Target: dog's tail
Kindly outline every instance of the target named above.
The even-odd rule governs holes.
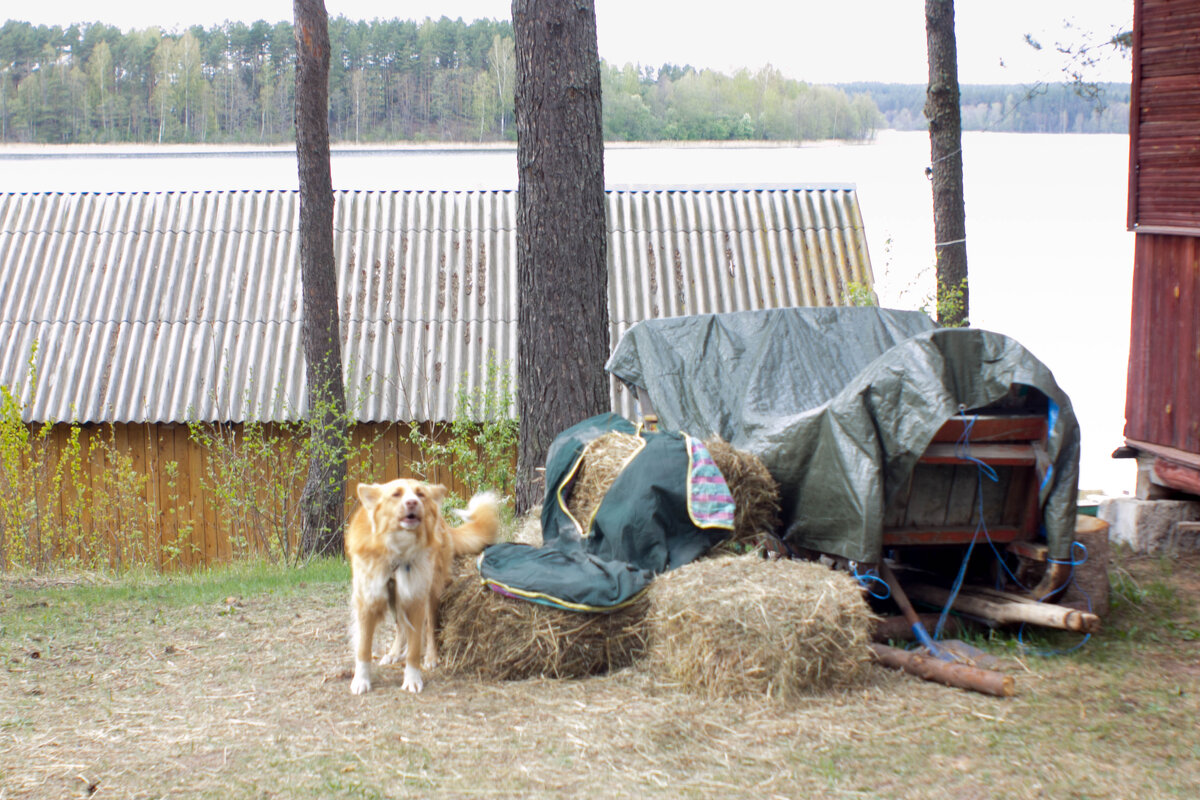
[[[457,511],[467,521],[451,531],[456,555],[473,554],[481,552],[484,548],[494,542],[500,526],[499,499],[494,492],[483,492],[472,497],[465,511]]]

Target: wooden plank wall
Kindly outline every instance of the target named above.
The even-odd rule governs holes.
[[[1136,238],[1129,366],[1128,370],[1125,437],[1167,446],[1200,455],[1200,237],[1138,233]]]
[[[1139,0],[1135,3],[1132,86],[1129,227],[1160,232],[1190,232],[1200,234],[1200,0]]]
[[[48,475],[69,450],[71,436],[79,436],[79,470],[65,469],[66,477],[56,489],[48,478],[35,485],[38,506],[56,519],[42,530],[59,532],[66,544],[57,546],[57,555],[84,560],[103,549],[111,566],[144,563],[160,569],[188,569],[228,561],[240,552],[235,540],[245,538],[250,551],[264,547],[249,531],[261,517],[251,514],[231,514],[214,487],[218,455],[193,439],[186,424],[136,425],[120,424],[99,426],[55,425],[41,450],[42,473]],[[412,476],[443,483],[462,496],[467,490],[446,468],[436,467],[427,475],[419,474],[420,450],[411,440],[408,424],[360,424],[351,432],[355,453],[348,468],[346,518],[355,509],[357,483]],[[225,484],[237,484],[247,498],[252,492],[262,506],[270,506],[272,497],[299,500],[305,471],[291,448],[282,458],[257,464]],[[241,425],[225,429],[234,442],[243,443],[245,436]],[[283,530],[293,548],[300,532],[289,521]],[[445,431],[427,424],[420,427],[421,434],[444,437]],[[270,436],[282,432],[267,426]]]

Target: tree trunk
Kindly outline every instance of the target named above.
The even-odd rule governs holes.
[[[553,437],[566,427],[609,408],[609,389],[603,366],[609,354],[605,205],[599,60],[593,0],[514,0],[512,9],[516,60],[516,126],[518,145],[517,263],[518,283],[518,404],[520,427],[515,505],[519,513],[540,502],[544,488],[538,473]]]
[[[925,0],[929,76],[924,114],[929,121],[935,239],[938,323],[944,326],[968,326],[969,304],[961,139],[961,120],[953,0]]]
[[[295,34],[297,49],[296,84],[296,141],[300,189],[299,248],[303,301],[302,335],[306,366],[309,471],[301,500],[301,551],[306,554],[325,554],[341,551],[346,473],[347,432],[333,240],[333,198],[330,165],[327,105],[329,56],[327,16],[323,0],[294,0]]]

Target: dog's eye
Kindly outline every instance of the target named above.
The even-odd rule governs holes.
[[[425,497],[425,493],[424,490],[420,489],[415,489],[415,493],[418,497],[423,499]]]

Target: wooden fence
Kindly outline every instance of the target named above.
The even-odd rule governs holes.
[[[61,424],[47,428],[29,427],[29,446],[15,465],[10,451],[0,484],[5,500],[0,517],[0,567],[22,564],[36,567],[73,560],[82,565],[128,566],[139,562],[161,569],[190,569],[253,553],[279,558],[294,557],[299,538],[299,500],[307,470],[295,429],[271,424],[248,428],[241,425],[206,426],[207,443],[197,438],[186,424],[123,424],[76,426]],[[434,466],[423,476],[424,457],[406,424],[358,424],[352,431],[352,453],[348,469],[346,518],[357,504],[355,488],[359,481],[377,481],[411,475],[442,483],[461,496],[468,490],[442,466]],[[444,437],[446,431],[425,423],[415,433],[428,438]]]

